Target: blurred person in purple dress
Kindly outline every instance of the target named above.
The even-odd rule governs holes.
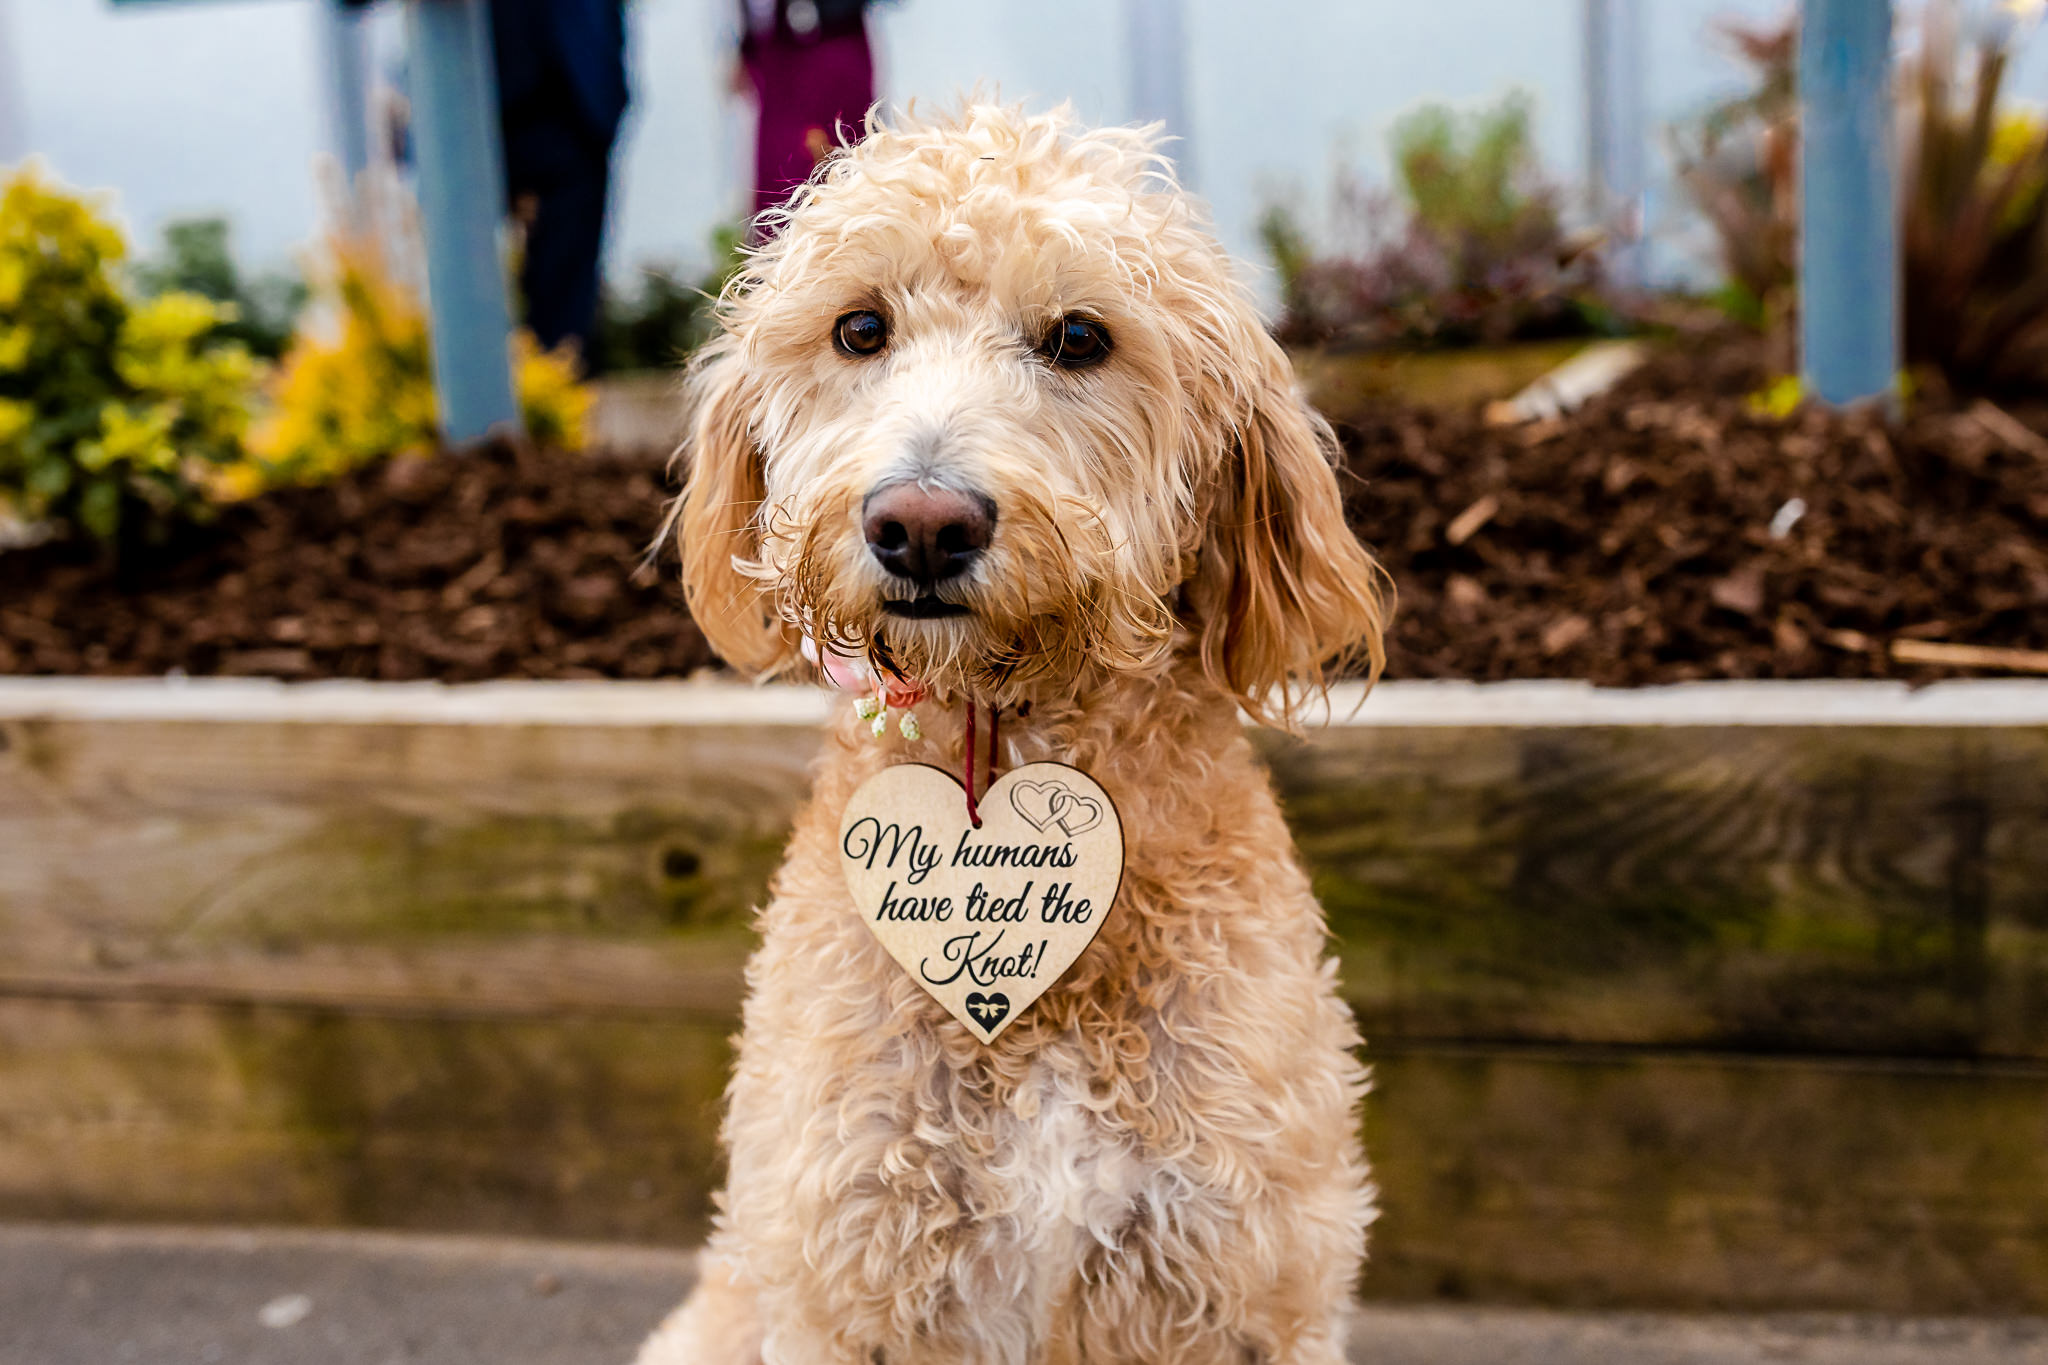
[[[875,99],[874,65],[864,17],[871,0],[740,0],[741,28],[737,81],[754,95],[758,110],[754,182],[754,213],[777,206],[808,178],[818,162],[845,136],[857,140],[866,112]]]

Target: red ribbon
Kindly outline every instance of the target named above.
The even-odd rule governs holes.
[[[979,829],[982,823],[978,813],[975,777],[975,760],[977,717],[977,706],[970,697],[965,704],[964,745],[964,783],[968,816],[973,827]],[[998,764],[998,742],[999,708],[991,706],[989,710],[989,756],[986,775],[990,783],[994,781]]]
[[[976,708],[974,700],[970,697],[966,702],[964,734],[964,781],[967,813],[972,826],[977,829],[981,827],[982,822],[978,814],[975,787]]]

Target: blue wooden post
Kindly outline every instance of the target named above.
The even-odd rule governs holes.
[[[1801,231],[1799,280],[1802,372],[1808,392],[1831,404],[1846,405],[1891,394],[1899,368],[1900,336],[1897,202],[1894,189],[1891,87],[1892,6],[1889,0],[1803,0],[1799,63],[1801,123]]]
[[[1124,0],[1130,115],[1135,122],[1161,121],[1175,140],[1168,149],[1183,185],[1194,185],[1194,157],[1186,91],[1186,26],[1183,0]]]
[[[1641,0],[1584,0],[1582,13],[1589,211],[1597,222],[1611,227],[1616,237],[1605,257],[1609,278],[1622,289],[1639,289],[1645,280],[1643,237],[1647,189]]]
[[[345,187],[352,195],[369,164],[369,124],[367,108],[368,68],[364,11],[341,0],[324,0],[322,44],[327,77],[329,114],[335,154],[344,178]]]
[[[20,94],[21,74],[16,54],[11,7],[12,0],[0,0],[0,167],[8,166],[26,156],[28,150],[24,104]]]
[[[504,197],[489,20],[483,0],[409,0],[407,33],[412,135],[416,152],[431,309],[433,362],[444,435],[455,444],[472,442],[501,427],[518,428],[510,366],[510,313],[499,239]]]

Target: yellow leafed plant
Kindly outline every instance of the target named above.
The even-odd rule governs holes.
[[[547,449],[581,450],[587,442],[587,424],[594,397],[589,387],[578,381],[575,361],[565,351],[543,352],[530,331],[521,328],[513,337],[515,393],[520,406],[523,426],[530,440]]]
[[[271,409],[249,438],[249,460],[225,472],[217,487],[224,497],[247,496],[279,482],[322,482],[381,455],[428,452],[438,441],[427,318],[416,294],[395,278],[372,238],[335,234],[330,239],[328,277],[316,282],[316,299],[325,304],[333,324],[325,336],[318,327],[302,330],[282,360]],[[525,429],[535,442],[553,449],[581,449],[591,400],[569,353],[540,353],[528,333],[520,332],[514,341],[515,383]]]
[[[53,185],[33,165],[14,172],[0,189],[0,496],[18,518],[53,520],[105,542],[157,539],[175,520],[204,518],[210,509],[206,491],[220,472],[240,459],[258,367],[244,347],[219,335],[235,310],[195,294],[170,292],[139,304],[124,290],[119,272],[127,252],[119,232],[85,198]]]

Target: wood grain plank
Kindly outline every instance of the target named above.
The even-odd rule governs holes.
[[[730,1013],[736,1004],[750,909],[759,902],[807,783],[813,731],[743,727],[604,728],[15,721],[0,759],[0,992],[214,996],[496,1010],[651,1009]]]
[[[1599,1043],[1935,1056],[2048,1057],[2048,729],[2037,727],[1346,727],[1262,743],[1337,934],[1347,988],[1373,1037]],[[758,903],[802,794],[816,735],[799,727],[9,720],[0,764],[0,993],[267,1000],[482,1013],[647,1010],[719,1015],[737,1001],[749,906]]]
[[[1616,1051],[1422,1046],[1371,1048],[1376,1083],[1364,1125],[1383,1205],[1364,1288],[1368,1296],[1611,1306],[1995,1313],[2048,1312],[2048,1066],[1831,1061]],[[713,1134],[728,1055],[723,1027],[653,1015],[477,1020],[289,1008],[101,1001],[0,1000],[0,1217],[346,1225],[690,1244],[701,1238],[719,1173]]]
[[[2048,1168],[2048,726],[1543,725],[1353,725],[1262,745],[1337,934],[1347,988],[1372,1038],[1379,1085],[1367,1122],[1386,1205],[1369,1292],[1558,1302],[1947,1311],[2048,1311]],[[816,735],[796,726],[159,719],[0,719],[0,1216],[284,1221],[686,1241],[699,1235],[715,1171],[714,1119],[748,926],[804,792]]]
[[[2048,1308],[2048,1066],[2026,1065],[1868,1063],[1645,1052],[1466,1048],[1398,1049],[1378,1055],[1365,1133],[1383,1200],[1365,1292],[1374,1297],[1758,1311],[1832,1309],[1903,1313],[2038,1313]]]
[[[726,1026],[665,1018],[479,1019],[375,1016],[343,1011],[110,1001],[0,1000],[0,1217],[376,1226],[686,1243],[703,1235],[717,1173],[716,1117],[729,1061]]]
[[[1352,729],[1268,745],[1277,785],[1333,923],[1348,989],[1371,1036],[1548,1041],[1935,1056],[2048,1057],[2048,732],[2039,729],[1563,727],[1447,730]]]

